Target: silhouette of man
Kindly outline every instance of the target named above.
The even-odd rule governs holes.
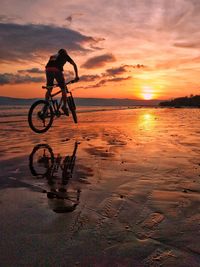
[[[66,103],[67,101],[66,90],[65,81],[63,73],[63,67],[66,62],[68,62],[73,65],[75,74],[75,78],[74,81],[76,82],[79,80],[78,73],[77,65],[75,63],[70,57],[65,49],[60,49],[57,54],[50,56],[50,58],[46,66],[46,71],[47,87],[49,87],[49,89],[46,94],[46,98],[48,101],[50,91],[52,90],[51,86],[52,88],[55,79],[57,82],[62,91],[63,106],[62,107],[63,110],[66,115],[69,115]]]

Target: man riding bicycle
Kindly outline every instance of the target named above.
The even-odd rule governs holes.
[[[79,80],[77,67],[75,63],[70,57],[65,49],[60,49],[56,55],[52,55],[49,60],[46,66],[46,72],[47,86],[49,89],[46,94],[46,100],[50,99],[49,98],[49,94],[53,87],[54,82],[54,78],[57,82],[59,87],[61,88],[62,92],[63,105],[62,108],[63,112],[67,115],[69,115],[67,107],[67,103],[66,88],[64,76],[63,71],[63,67],[66,62],[68,62],[73,65],[75,74],[75,78],[74,80],[75,82]]]

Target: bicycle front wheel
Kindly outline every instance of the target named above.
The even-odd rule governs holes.
[[[73,117],[74,122],[77,123],[78,121],[76,113],[76,108],[74,100],[72,96],[72,95],[67,98],[68,105]]]
[[[33,176],[35,176],[38,178],[42,178],[46,176],[51,169],[53,165],[54,161],[54,156],[53,151],[49,145],[45,144],[39,144],[35,146],[29,157],[29,167],[31,172]]]
[[[51,126],[53,122],[53,118],[54,116],[52,108],[48,101],[43,100],[39,100],[32,104],[28,114],[28,119],[29,125],[32,130],[37,133],[43,133],[47,131]]]

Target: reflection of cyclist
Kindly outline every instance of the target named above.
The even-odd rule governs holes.
[[[66,156],[62,161],[62,157],[58,154],[58,157],[54,158],[53,152],[50,146],[44,144],[38,145],[34,148],[29,158],[29,164],[31,172],[34,176],[39,176],[47,179],[48,184],[50,188],[49,192],[47,192],[47,196],[49,205],[52,210],[59,213],[64,212],[70,212],[74,210],[79,203],[80,193],[80,189],[76,189],[69,192],[69,181],[72,177],[76,157],[76,153],[78,145],[76,141],[73,152],[72,156]],[[58,173],[60,167],[62,174],[60,179]],[[43,166],[43,170],[41,170],[42,164]]]
[[[70,212],[74,211],[79,203],[80,195],[80,189],[77,189],[77,190],[74,195],[68,193],[66,189],[61,187],[59,190],[54,192],[53,188],[51,188],[51,192],[49,192],[48,191],[47,196],[49,200],[48,203],[50,208],[55,212],[59,213]]]
[[[50,58],[46,66],[46,70],[47,86],[51,88],[53,86],[54,80],[55,78],[57,82],[62,91],[63,106],[62,108],[65,114],[68,115],[68,111],[66,103],[67,103],[66,89],[65,85],[65,81],[63,73],[63,67],[66,62],[68,62],[73,65],[75,74],[75,80],[73,81],[78,81],[79,79],[78,75],[78,71],[77,67],[75,63],[70,57],[67,53],[65,49],[60,49],[57,54],[50,56]],[[48,100],[50,91],[47,91],[46,95],[46,99]]]

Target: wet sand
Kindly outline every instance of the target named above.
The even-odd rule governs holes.
[[[0,205],[1,209],[0,224],[1,237],[0,242],[0,266],[137,266],[191,266],[200,266],[200,127],[200,109],[159,109],[147,108],[84,113],[79,113],[79,125],[74,125],[70,118],[61,118],[55,121],[52,128],[48,133],[40,135],[33,133],[29,128],[25,119],[18,122],[1,123],[0,143],[1,141]],[[48,198],[46,193],[62,186],[69,192],[74,201],[69,211],[64,213],[56,211],[55,207],[62,200]],[[40,162],[44,153],[54,154],[54,162],[60,158],[60,164],[54,174],[53,180],[57,182],[52,185],[49,172],[43,173],[51,163]],[[63,186],[63,172],[67,163],[72,157],[74,161],[74,167],[70,174],[67,174],[68,180]],[[36,166],[36,175],[31,170],[31,165]],[[77,150],[73,149],[77,143]],[[46,145],[45,149],[40,144]]]

